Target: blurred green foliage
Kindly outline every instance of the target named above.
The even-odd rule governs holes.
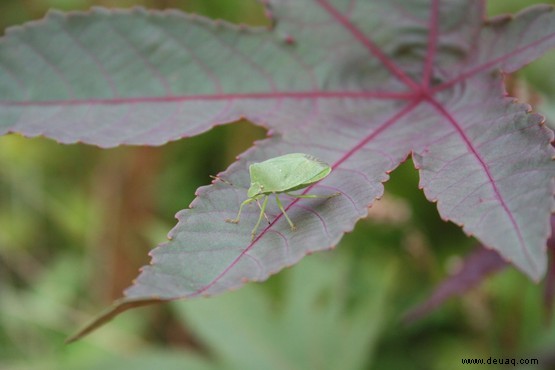
[[[409,160],[394,172],[386,187],[386,196],[372,208],[369,218],[359,223],[355,231],[347,235],[336,250],[305,258],[300,264],[277,275],[263,284],[250,284],[240,290],[206,300],[173,303],[129,312],[75,344],[64,346],[62,341],[91,315],[112,302],[137,274],[138,268],[148,262],[147,250],[160,243],[176,221],[171,216],[191,202],[196,189],[233,162],[235,156],[266,135],[263,130],[245,122],[219,127],[203,135],[155,148],[129,147],[105,150],[83,145],[64,146],[43,138],[27,139],[11,134],[0,139],[0,370],[69,369],[244,369],[470,369],[471,365],[461,365],[461,358],[500,356],[548,358],[555,345],[555,329],[547,325],[542,303],[542,285],[535,285],[513,269],[508,269],[461,299],[454,300],[421,321],[407,327],[399,321],[404,311],[427,296],[434,285],[456,268],[461,258],[476,243],[455,226],[442,221],[418,188],[418,176]],[[84,10],[94,5],[121,6],[142,5],[157,8],[177,8],[231,21],[266,26],[262,8],[255,0],[95,0],[1,0],[0,5],[0,29],[42,17],[48,8]],[[554,52],[520,72],[508,87],[523,101],[530,99],[549,115],[555,112],[555,76],[552,71]],[[537,1],[489,1],[489,14],[514,12]]]

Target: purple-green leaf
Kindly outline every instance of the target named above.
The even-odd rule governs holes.
[[[366,213],[367,207],[382,194],[387,175],[412,153],[427,198],[438,203],[440,216],[457,224],[537,281],[547,269],[545,251],[553,202],[553,134],[530,108],[507,97],[503,89],[502,72],[513,72],[555,46],[555,12],[551,6],[536,6],[515,16],[485,20],[483,1],[408,0],[265,0],[265,5],[275,24],[271,29],[257,29],[214,22],[174,11],[159,12],[94,10],[89,13],[51,13],[45,20],[9,30],[0,43],[0,131],[51,137],[66,144],[79,141],[107,147],[123,144],[157,145],[185,136],[194,135],[242,117],[272,129],[270,137],[242,155],[221,177],[239,186],[235,188],[221,182],[200,188],[190,208],[179,213],[177,226],[170,232],[170,241],[152,250],[152,265],[144,267],[140,275],[113,309],[98,320],[106,319],[127,308],[153,301],[215,294],[239,287],[249,280],[262,280],[312,252],[333,247]],[[248,188],[248,164],[292,152],[306,152],[327,161],[334,170],[326,179],[304,190],[311,193],[342,193],[334,199],[282,199],[298,230],[293,233],[273,203],[268,210],[270,221],[251,242],[250,231],[259,211],[249,208],[237,226],[223,222],[235,214]]]
[[[487,246],[494,247],[508,260],[537,280],[546,272],[546,241],[551,231],[549,217],[553,207],[553,151],[550,144],[552,137],[542,123],[542,117],[528,112],[529,107],[517,103],[508,98],[502,98],[498,83],[494,80],[470,81],[476,89],[462,91],[460,96],[448,98],[444,104],[435,106],[445,124],[452,126],[452,130],[436,140],[424,149],[413,154],[414,161],[420,170],[420,184],[429,200],[438,202],[438,210],[443,218],[460,224],[467,234],[476,236]]]
[[[104,147],[131,144],[159,145],[182,137],[196,135],[218,125],[244,117],[268,127],[296,127],[300,121],[307,123],[313,119],[310,108],[319,93],[317,87],[323,83],[285,40],[265,30],[233,25],[175,11],[158,12],[139,9],[129,10],[107,10],[97,8],[88,13],[70,13],[50,12],[44,20],[9,29],[0,44],[0,133],[16,132],[29,136],[45,135],[64,143],[84,142]],[[341,90],[322,94],[331,98],[342,95]]]

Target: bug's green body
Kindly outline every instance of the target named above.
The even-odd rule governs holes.
[[[292,153],[250,165],[249,170],[251,181],[250,187],[247,193],[248,198],[241,204],[236,219],[226,219],[227,222],[238,223],[243,206],[256,200],[261,210],[259,218],[252,232],[253,240],[263,215],[268,219],[265,213],[269,195],[274,194],[276,199],[277,204],[287,220],[292,230],[295,230],[295,226],[289,218],[278,197],[277,194],[284,193],[297,198],[330,198],[339,195],[338,193],[323,196],[307,194],[301,195],[290,194],[289,192],[305,188],[319,181],[328,176],[331,171],[331,167],[327,164],[318,159],[307,154],[299,153]],[[264,198],[262,205],[257,200]]]
[[[305,188],[319,181],[327,176],[331,171],[331,167],[327,164],[311,156],[301,153],[292,153],[250,165],[249,170],[251,180],[251,184],[246,196],[250,198],[260,195],[267,195],[275,193],[289,192]]]

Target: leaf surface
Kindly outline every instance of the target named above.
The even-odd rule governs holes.
[[[551,231],[549,217],[553,207],[553,167],[551,141],[552,137],[544,125],[540,116],[528,113],[529,107],[517,103],[507,98],[502,98],[498,83],[494,81],[472,81],[474,89],[464,91],[460,97],[451,97],[444,103],[433,103],[444,122],[452,127],[451,131],[420,151],[416,151],[413,156],[416,165],[420,170],[420,185],[424,190],[427,198],[438,203],[438,210],[443,218],[460,224],[467,234],[476,236],[487,246],[495,246],[507,260],[511,261],[536,279],[545,273],[546,265],[545,255],[546,241]],[[546,216],[540,221],[537,217],[538,213]]]
[[[18,132],[28,136],[44,135],[65,143],[83,142],[108,147],[124,144],[140,144],[157,145],[186,136],[196,135],[218,125],[244,117],[269,127],[278,122],[281,127],[311,121],[310,101],[318,94],[318,79],[285,41],[265,30],[232,25],[224,22],[213,22],[198,16],[192,16],[176,11],[157,12],[140,9],[112,11],[97,8],[88,13],[70,13],[50,12],[44,20],[8,30],[0,45],[0,108],[0,133]],[[338,91],[330,94],[332,98],[342,93]]]
[[[112,11],[97,9],[89,13],[51,13],[45,20],[10,30],[0,43],[0,131],[47,136],[65,143],[81,141],[106,147],[123,144],[160,144],[245,117],[257,124],[271,128],[270,137],[243,154],[221,177],[239,186],[234,188],[220,182],[199,189],[191,208],[178,213],[178,224],[170,233],[170,241],[152,250],[152,261],[102,321],[127,308],[155,301],[215,294],[238,287],[250,280],[263,280],[307,254],[334,246],[382,193],[388,174],[411,154],[421,174],[421,184],[429,200],[437,201],[441,216],[456,223],[534,279],[539,279],[546,270],[545,244],[549,234],[549,218],[553,208],[553,134],[529,107],[504,96],[501,73],[514,71],[555,46],[555,13],[552,7],[538,5],[515,16],[485,20],[482,1],[288,0],[265,0],[265,5],[274,22],[273,29],[257,29],[214,22],[176,12]],[[253,204],[237,226],[222,221],[234,215],[247,194],[249,164],[291,152],[305,152],[321,158],[334,168],[330,176],[304,191],[319,194],[342,193],[334,199],[296,199],[281,197],[298,230],[292,233],[272,199],[268,213],[270,221],[252,242],[249,233],[259,213]]]

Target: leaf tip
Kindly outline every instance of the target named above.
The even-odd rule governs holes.
[[[154,298],[135,300],[130,300],[123,298],[113,303],[111,307],[107,308],[74,334],[68,337],[64,342],[66,344],[70,344],[82,338],[106,323],[110,321],[118,315],[132,308],[140,307],[162,302],[169,301],[159,298]]]

